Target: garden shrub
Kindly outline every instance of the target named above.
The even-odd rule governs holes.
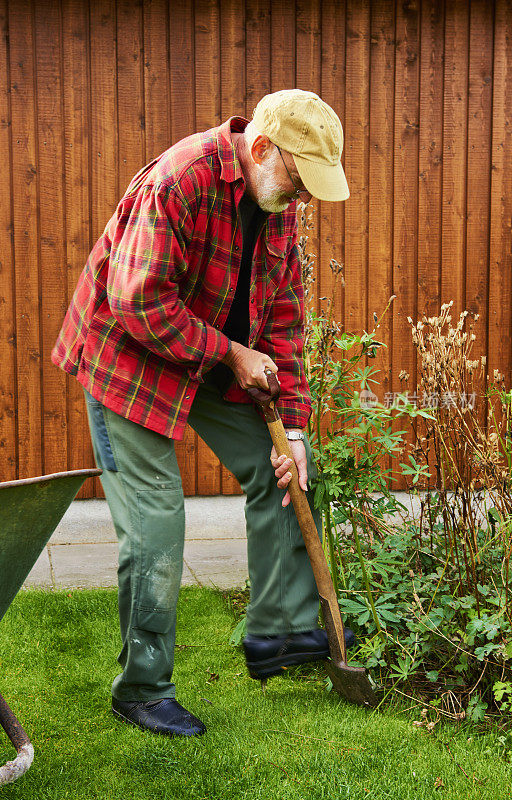
[[[511,424],[512,391],[505,391],[503,376],[495,372],[486,392],[479,391],[486,358],[471,359],[475,336],[465,311],[451,328],[451,303],[443,306],[439,317],[425,318],[411,329],[417,351],[420,380],[412,399],[408,392],[397,393],[391,406],[377,400],[378,371],[368,363],[383,344],[377,338],[382,317],[374,315],[375,329],[355,335],[342,330],[333,317],[334,294],[343,281],[343,267],[332,260],[333,295],[320,315],[313,310],[314,257],[306,251],[311,220],[302,208],[301,219],[303,233],[299,242],[306,296],[305,364],[313,399],[313,412],[308,429],[318,473],[314,483],[315,503],[322,513],[325,547],[342,612],[355,631],[360,646],[352,663],[366,666],[385,697],[392,691],[414,696],[452,718],[480,721],[486,713],[508,712],[512,704],[512,606],[509,566],[512,545]],[[399,473],[408,477],[410,492],[417,497],[417,514],[400,503],[392,491]],[[388,455],[393,457],[389,468],[384,468]],[[425,401],[421,409],[416,401],[420,395]],[[400,373],[405,385],[409,376]]]

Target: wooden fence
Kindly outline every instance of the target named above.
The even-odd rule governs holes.
[[[344,204],[319,204],[312,248],[318,257],[317,295],[330,294],[329,258],[333,255],[345,264],[346,287],[336,296],[336,314],[349,330],[367,329],[393,293],[396,297],[381,334],[388,347],[377,359],[382,372],[381,396],[400,390],[399,371],[406,370],[415,384],[416,364],[407,318],[436,313],[441,303],[453,299],[455,315],[465,307],[480,314],[476,327],[479,351],[488,354],[489,373],[499,367],[510,385],[511,340],[512,0],[461,0],[373,0],[170,0],[0,0],[0,165],[2,200],[0,207],[0,476],[2,480],[88,466],[93,463],[80,387],[51,364],[49,354],[88,251],[103,228],[129,179],[141,166],[181,137],[237,114],[248,116],[263,93],[296,86],[316,91],[339,112],[345,131],[344,163],[352,197]],[[177,448],[187,495],[238,492],[236,483],[190,430]],[[98,482],[88,488],[89,495],[101,492]]]

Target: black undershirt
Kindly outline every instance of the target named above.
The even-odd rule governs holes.
[[[261,209],[251,198],[244,194],[241,199],[238,207],[242,228],[242,252],[240,268],[235,292],[228,316],[221,331],[230,339],[247,346],[249,333],[249,305],[250,283],[254,249],[257,237],[268,214]],[[214,384],[223,394],[233,379],[233,371],[225,364],[219,362],[205,375],[205,381]]]

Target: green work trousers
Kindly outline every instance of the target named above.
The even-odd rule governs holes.
[[[175,686],[171,681],[174,659],[176,608],[182,573],[185,526],[184,502],[181,479],[172,440],[126,419],[105,407],[86,393],[87,412],[97,466],[103,469],[101,479],[119,542],[118,599],[122,646],[118,660],[123,672],[115,678],[112,689],[115,698],[124,701],[146,701],[175,697]],[[246,495],[245,511],[251,595],[247,613],[247,631],[254,635],[279,635],[315,629],[318,619],[318,596],[312,571],[293,507],[281,507],[284,490],[279,490],[270,459],[272,443],[266,424],[253,405],[225,402],[216,387],[203,383],[198,390],[187,421],[239,481]],[[313,473],[310,446],[306,440],[309,478]],[[320,532],[320,515],[313,511],[317,527]]]

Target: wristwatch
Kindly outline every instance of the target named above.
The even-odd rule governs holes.
[[[303,431],[287,430],[285,431],[286,437],[287,439],[293,441],[299,440],[304,441],[305,437]]]

